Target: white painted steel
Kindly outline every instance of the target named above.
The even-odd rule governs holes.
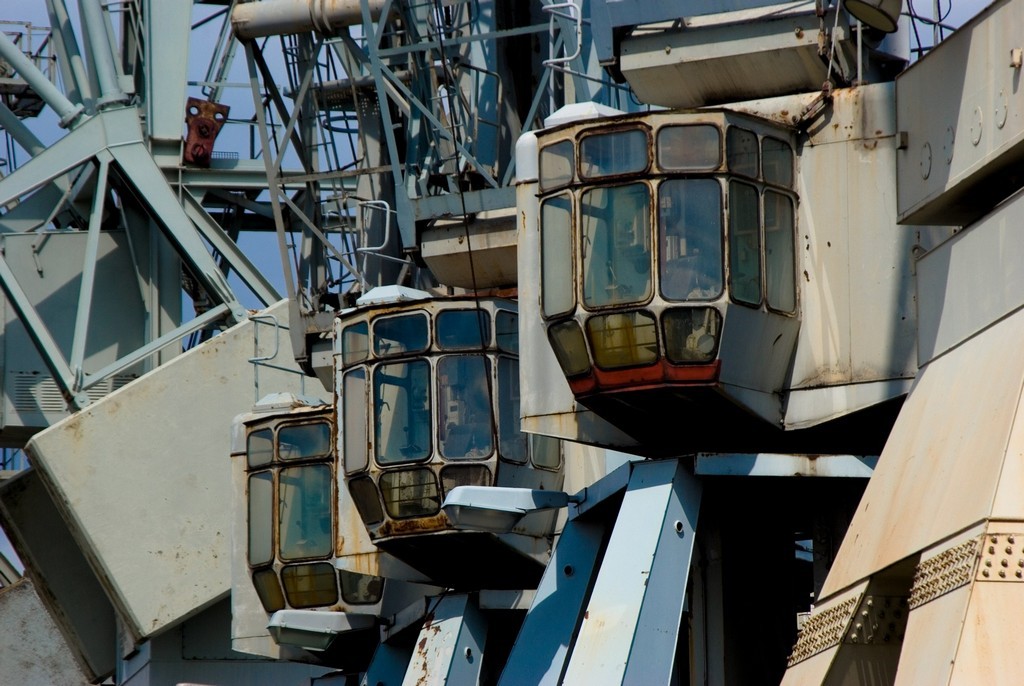
[[[246,321],[193,349],[36,436],[26,448],[50,492],[64,504],[66,522],[134,637],[148,637],[226,594],[231,587],[232,482],[230,472],[230,425],[233,417],[252,403],[253,370],[247,360],[252,354],[252,323]],[[268,368],[261,371],[261,379],[269,386],[300,392],[300,377]],[[282,336],[279,364],[287,364],[292,357],[286,337]],[[283,303],[270,309],[283,315]],[[126,546],[126,539],[146,543]],[[201,381],[202,395],[194,393]]]
[[[1020,89],[1021,65],[1014,66],[1013,50],[1022,47],[1019,28],[1024,22],[1024,4],[1010,0],[996,0],[896,79],[899,130],[907,133],[907,145],[897,157],[898,220],[912,224],[935,223],[965,225],[985,214],[1004,196],[988,196],[992,186],[1002,184],[1008,177],[1008,172],[1024,158],[1024,89]]]
[[[362,23],[361,0],[265,0],[261,2],[249,2],[236,5],[232,12],[231,21],[236,34],[239,38],[246,39],[275,35],[296,34],[313,30],[329,34],[337,29]],[[378,19],[384,4],[384,0],[368,0],[371,19]]]
[[[928,547],[991,516],[1005,466],[1017,458],[1009,449],[1020,444],[1015,431],[1012,445],[1010,439],[1018,413],[1024,381],[1024,358],[1020,354],[1020,341],[1024,339],[1024,313],[1017,313],[924,367],[904,405],[823,588],[824,597]],[[1021,509],[1018,492],[1015,509]],[[1010,472],[1019,477],[1019,468]],[[999,514],[1010,515],[1008,508]]]
[[[1024,305],[1024,241],[1019,240],[1020,216],[1024,209],[1024,194],[1018,194],[986,217],[923,256],[917,264],[917,291],[922,294],[918,304],[919,320],[918,350],[922,364],[942,354]]]

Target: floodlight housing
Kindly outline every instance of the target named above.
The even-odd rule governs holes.
[[[551,491],[504,487],[458,486],[449,492],[442,506],[442,510],[457,529],[503,533],[509,533],[527,513],[564,507],[570,502],[578,502],[577,498],[560,491]]]
[[[902,10],[902,0],[845,0],[844,5],[848,13],[866,26],[888,33],[896,32],[898,25],[899,17]]]

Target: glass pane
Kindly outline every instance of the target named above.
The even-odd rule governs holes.
[[[447,495],[451,490],[459,486],[491,486],[491,472],[485,465],[448,465],[441,469],[441,479],[443,491],[443,495]]]
[[[375,429],[374,440],[377,461],[381,464],[391,464],[419,460],[429,457],[432,445],[431,434],[430,367],[425,359],[410,362],[381,365],[374,370]]]
[[[788,187],[793,187],[793,152],[788,143],[774,138],[766,137],[762,140],[763,160],[763,175],[766,182],[782,185]]]
[[[527,458],[527,434],[521,433],[521,417],[519,383],[519,367],[518,360],[505,357],[498,357],[498,378],[497,382],[498,398],[498,408],[499,454],[503,459],[524,464]]]
[[[587,330],[597,366],[606,369],[651,364],[657,360],[658,353],[656,323],[654,317],[644,312],[627,312],[591,317],[587,322]]]
[[[342,410],[344,446],[344,469],[347,474],[365,469],[368,464],[368,446],[366,400],[366,371],[361,367],[344,373],[342,385]]]
[[[721,136],[718,128],[712,125],[665,126],[658,134],[658,163],[663,169],[688,171],[717,169],[721,163]]]
[[[796,307],[794,224],[794,210],[791,198],[785,195],[771,191],[765,191],[764,198],[767,300],[770,307],[783,312],[794,312]]]
[[[731,182],[729,190],[729,288],[732,298],[737,301],[755,305],[761,302],[759,207],[758,193],[756,189],[748,185]]]
[[[585,373],[590,370],[590,363],[585,340],[581,329],[574,319],[551,326],[548,332],[549,338],[557,360],[565,375],[569,377]]]
[[[674,179],[663,182],[659,188],[660,285],[663,297],[672,300],[704,300],[718,297],[722,293],[723,281],[721,187],[716,179]]]
[[[728,167],[732,172],[754,178],[758,177],[758,143],[756,135],[749,131],[734,127],[729,127],[727,134],[727,142],[726,146]]]
[[[645,131],[638,129],[589,135],[580,142],[580,159],[581,173],[584,178],[595,178],[612,175],[644,171],[648,166],[648,138]]]
[[[581,206],[583,251],[583,300],[587,307],[644,302],[651,295],[650,200],[648,186],[639,183],[625,186],[592,189],[583,194]]]
[[[530,436],[531,459],[535,466],[548,469],[557,469],[561,464],[561,442],[557,439],[551,437],[534,434]]]
[[[373,326],[374,342],[374,353],[379,356],[394,356],[409,352],[414,352],[426,350],[429,342],[427,317],[423,314],[412,314],[374,320]]]
[[[248,560],[250,565],[257,565],[269,562],[273,559],[273,477],[271,471],[265,471],[250,475],[248,482]]]
[[[546,147],[541,150],[539,160],[540,190],[548,190],[569,183],[573,180],[574,167],[573,146],[572,141],[563,141]]]
[[[262,429],[257,431],[253,431],[247,438],[247,463],[250,468],[258,467],[268,465],[273,459],[273,434],[271,429]]]
[[[253,573],[253,584],[262,605],[267,613],[272,613],[285,608],[285,602],[281,587],[276,574],[273,569],[264,569]]]
[[[715,359],[720,338],[721,322],[721,315],[715,308],[702,308],[675,309],[665,310],[661,316],[665,339],[666,356],[672,363],[707,362]]]
[[[573,264],[572,251],[571,200],[569,195],[561,195],[545,200],[541,207],[542,313],[548,317],[569,312],[574,307]]]
[[[379,483],[387,513],[394,518],[404,518],[434,515],[440,511],[441,499],[438,493],[438,486],[433,472],[428,469],[415,469],[385,472],[381,474]]]
[[[381,577],[355,573],[339,569],[338,574],[340,580],[342,597],[345,603],[354,605],[363,604],[374,604],[380,601],[385,580]]]
[[[281,470],[279,478],[279,524],[280,554],[282,559],[297,559],[329,556],[333,551],[333,540],[331,528],[332,508],[332,486],[331,469],[326,465],[305,465]]]
[[[311,424],[286,426],[278,429],[278,447],[279,457],[283,460],[290,460],[331,455],[331,426],[324,421]]]
[[[436,318],[438,345],[443,349],[481,349],[490,343],[490,316],[485,310],[451,310],[441,311]]]
[[[383,520],[383,513],[374,483],[368,476],[350,480],[348,486],[351,495],[362,520],[367,525],[375,525]]]
[[[342,332],[342,364],[347,365],[363,361],[367,359],[368,355],[368,322],[362,321],[344,328]]]
[[[289,605],[295,608],[303,608],[333,605],[338,601],[336,574],[334,567],[329,563],[320,563],[307,565],[289,565],[282,568],[281,575]]]
[[[438,414],[439,420],[438,432],[442,456],[446,458],[472,458],[489,456],[493,451],[493,430],[489,383],[490,369],[487,358],[477,355],[445,356],[438,361],[437,368]]]
[[[518,315],[507,311],[499,310],[495,316],[495,322],[497,345],[499,350],[513,354],[518,354],[519,350],[518,327]]]

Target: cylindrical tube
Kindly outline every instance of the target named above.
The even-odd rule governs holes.
[[[100,106],[112,103],[125,102],[130,98],[120,89],[112,51],[106,30],[99,0],[82,0],[80,6],[82,14],[81,18],[89,38],[92,62],[95,69],[100,91],[98,102]]]
[[[236,35],[242,39],[307,32],[312,30],[329,35],[336,29],[362,23],[361,0],[265,0],[261,2],[238,3],[232,11],[231,22]],[[378,19],[384,4],[384,0],[369,0],[370,18]]]
[[[7,61],[11,66],[28,84],[58,115],[60,126],[67,127],[82,111],[84,107],[80,104],[75,104],[68,100],[55,85],[48,80],[45,76],[5,33],[0,32],[0,57]]]

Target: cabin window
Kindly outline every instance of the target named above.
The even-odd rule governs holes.
[[[623,313],[615,313],[591,317],[587,322],[587,330],[594,356],[595,363],[599,368],[610,369],[653,364],[658,359],[657,329],[654,317],[646,312],[634,311]]]
[[[712,125],[700,124],[702,125],[665,126],[659,131],[657,148],[658,164],[662,169],[670,171],[715,171],[721,164],[721,136],[718,128]]]
[[[326,562],[306,565],[289,565],[282,568],[281,573],[282,580],[289,605],[295,608],[319,607],[332,605],[338,602],[338,595],[336,573],[332,564]]]
[[[285,601],[278,578],[273,569],[268,568],[254,572],[252,577],[254,586],[261,603],[267,613],[272,613],[285,608]]]
[[[340,582],[342,597],[345,603],[353,605],[368,604],[375,604],[381,600],[384,583],[383,577],[361,574],[339,569],[338,574]]]
[[[591,368],[585,340],[581,329],[575,319],[552,325],[547,332],[558,363],[567,377],[575,376],[589,372]]]
[[[283,460],[295,460],[307,458],[329,456],[331,452],[331,434],[330,425],[324,421],[311,424],[291,425],[280,428],[278,432],[278,450],[279,458]]]
[[[433,472],[425,468],[386,471],[380,475],[379,483],[385,507],[389,516],[396,519],[434,515],[440,511],[441,499],[438,492],[438,485]]]
[[[705,178],[667,180],[659,186],[659,211],[660,285],[663,298],[677,301],[715,299],[721,294],[723,285],[722,232],[722,207],[721,188],[717,180]]]
[[[493,428],[489,386],[490,372],[488,360],[480,355],[443,356],[437,363],[438,414],[441,455],[449,459],[488,457],[493,451]]]
[[[490,343],[490,317],[487,311],[475,309],[471,310],[445,310],[438,313],[436,319],[436,329],[439,348],[447,350],[468,349],[482,349]]]
[[[518,360],[502,356],[497,360],[497,391],[499,415],[498,420],[499,442],[499,453],[502,459],[518,463],[525,463],[527,459],[527,435],[521,432],[520,403],[519,370]]]
[[[541,206],[541,231],[542,311],[545,316],[551,317],[571,311],[574,306],[572,243],[572,211],[571,196],[564,194],[545,200]]]
[[[430,365],[425,359],[413,361],[378,365],[374,371],[375,432],[374,439],[376,459],[379,464],[393,464],[424,459],[431,455]]]
[[[359,477],[349,481],[348,485],[350,494],[363,522],[368,525],[374,525],[382,521],[384,517],[377,490],[371,478],[367,477]]]
[[[344,373],[342,384],[342,433],[344,441],[344,466],[347,474],[363,470],[368,466],[368,446],[366,400],[366,373],[364,368],[360,367]]]
[[[561,465],[561,442],[557,439],[550,437],[537,434],[529,434],[531,460],[534,466],[546,469],[557,470]]]
[[[281,559],[292,560],[329,556],[333,551],[333,538],[331,529],[332,495],[332,475],[330,467],[325,464],[314,464],[281,469],[279,476],[279,508],[278,523],[280,553]]]
[[[591,179],[645,171],[649,167],[648,142],[647,132],[640,129],[634,129],[587,135],[580,142],[580,165],[582,177]]]
[[[794,223],[794,211],[792,199],[788,196],[767,189],[764,194],[764,208],[767,302],[769,307],[781,312],[792,313],[796,310]]]
[[[679,308],[667,310],[662,314],[662,324],[665,341],[666,358],[673,363],[701,363],[713,361],[717,354],[721,328],[721,315],[717,309],[709,307]]]
[[[729,127],[727,134],[726,147],[727,163],[728,169],[734,173],[752,178],[757,178],[759,169],[759,153],[757,136],[752,132],[736,127]]]
[[[763,178],[765,182],[792,188],[794,176],[793,151],[787,142],[766,136],[762,141]]]
[[[490,486],[492,481],[490,471],[485,465],[448,465],[443,467],[440,473],[443,494],[447,494],[453,489],[460,486]]]
[[[268,465],[273,459],[273,433],[271,429],[263,429],[251,432],[247,438],[247,448],[246,450],[248,467],[253,468]]]
[[[425,314],[419,313],[378,319],[373,322],[374,346],[374,353],[381,357],[395,356],[415,352],[425,351],[429,345],[428,322]]]
[[[250,565],[258,565],[271,562],[273,558],[273,474],[269,470],[250,474],[248,481],[248,560]]]
[[[518,325],[518,314],[509,311],[499,310],[495,316],[496,339],[498,350],[518,356],[519,350]]]
[[[369,352],[368,322],[361,321],[346,327],[342,330],[342,364],[346,366],[366,360]]]
[[[583,252],[583,299],[585,306],[593,308],[646,301],[651,294],[650,198],[646,184],[636,183],[622,186],[590,189],[583,194],[581,204]]]
[[[539,184],[542,191],[550,190],[571,183],[574,175],[574,147],[572,141],[566,140],[547,146],[541,150],[539,160]]]
[[[729,288],[731,297],[738,302],[753,305],[760,305],[761,297],[759,195],[755,187],[731,181],[729,190]]]

